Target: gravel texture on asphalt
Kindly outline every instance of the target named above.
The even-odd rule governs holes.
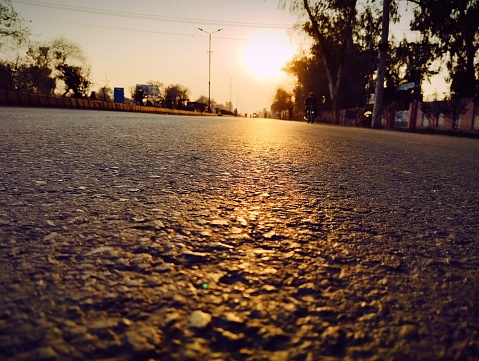
[[[107,112],[0,108],[0,360],[434,360],[479,360],[479,140],[258,119],[175,117]]]

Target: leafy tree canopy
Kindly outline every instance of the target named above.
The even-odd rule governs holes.
[[[164,93],[164,103],[167,108],[176,108],[180,106],[183,101],[189,99],[189,93],[190,93],[189,89],[179,84],[174,85],[170,85],[165,88]]]
[[[366,64],[365,60],[370,58],[373,49],[376,49],[379,40],[380,22],[380,8],[375,0],[318,0],[314,1],[306,0],[281,0],[280,4],[284,5],[289,4],[291,11],[300,15],[300,19],[304,20],[301,28],[315,41],[311,50],[313,58],[321,62],[320,71],[324,73],[327,80],[328,96],[337,122],[339,108],[343,97],[341,93],[347,66],[351,66],[356,61]],[[346,88],[353,89],[368,82],[350,81]],[[393,2],[391,13],[393,20],[398,20],[397,5]],[[351,76],[355,74],[350,72],[347,79],[352,81]],[[369,65],[367,72],[372,76],[372,72]],[[371,64],[370,59],[367,64]]]
[[[0,0],[0,48],[10,39],[14,40],[18,44],[25,42],[28,38],[30,32],[26,25],[24,20],[14,9],[10,0]]]
[[[450,75],[451,91],[456,97],[471,97],[475,95],[477,84],[477,55],[479,48],[479,2],[475,0],[458,0],[454,1],[432,0],[420,0],[414,12],[415,16],[410,29],[420,31],[426,41],[437,44],[435,51],[436,56],[440,58],[447,58],[446,65]]]
[[[282,88],[278,88],[275,95],[274,100],[271,106],[271,110],[275,113],[282,112],[280,111],[287,110],[293,107],[292,95]]]
[[[65,85],[65,90],[63,96],[67,95],[70,92],[72,92],[75,98],[86,98],[88,90],[91,84],[89,80],[89,71],[83,68],[76,66],[71,66],[67,64],[63,64],[58,67],[59,73],[60,71],[59,79],[63,81]]]

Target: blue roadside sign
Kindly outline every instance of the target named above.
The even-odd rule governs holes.
[[[115,87],[114,90],[114,102],[117,103],[124,103],[124,88],[119,88]]]

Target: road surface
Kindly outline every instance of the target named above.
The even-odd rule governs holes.
[[[0,340],[0,360],[479,360],[479,140],[273,120],[220,117],[189,117],[74,110],[1,108],[0,113]]]

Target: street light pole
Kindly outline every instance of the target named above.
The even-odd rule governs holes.
[[[230,77],[230,89],[229,106],[229,111],[232,111],[232,78],[238,74],[229,75],[231,74],[225,74]]]
[[[209,56],[208,77],[208,112],[212,113],[211,112],[211,52],[212,54],[211,47],[211,38],[212,34],[220,31],[223,29],[219,29],[215,31],[211,32],[206,31],[200,28],[198,28],[199,30],[208,34],[209,36],[209,48],[208,52]]]

